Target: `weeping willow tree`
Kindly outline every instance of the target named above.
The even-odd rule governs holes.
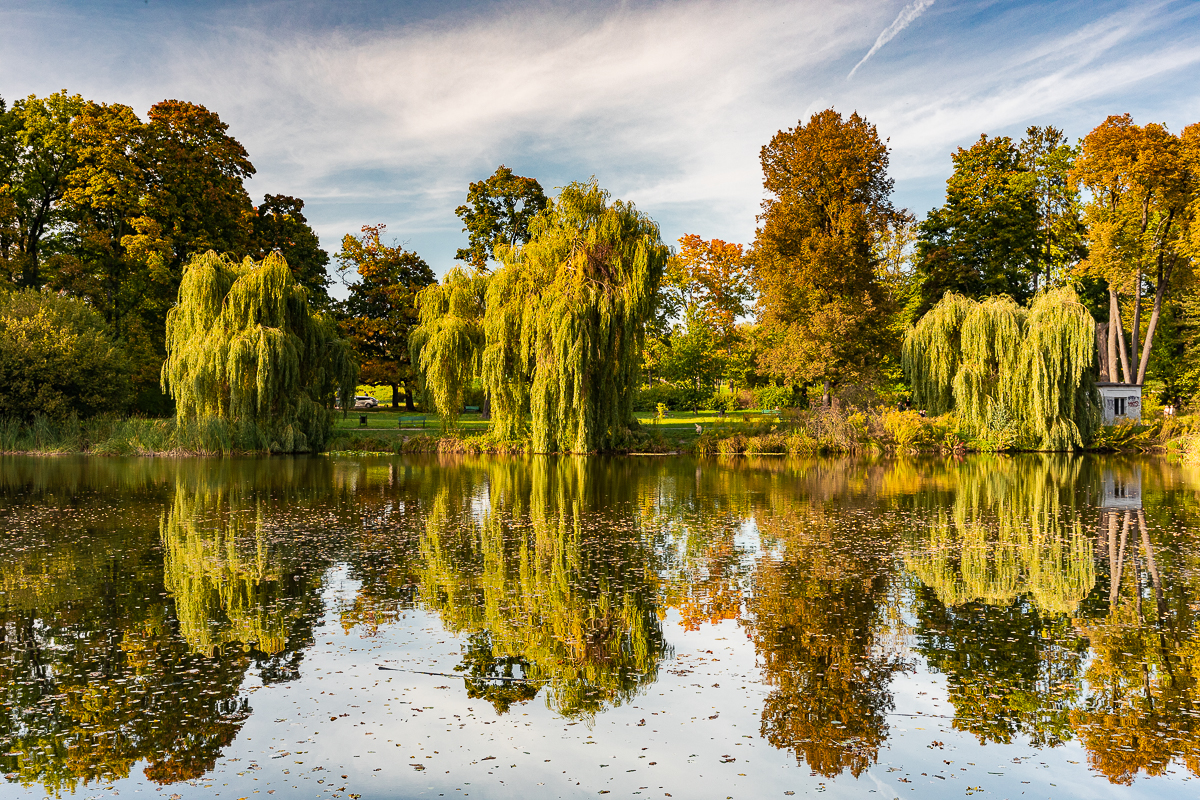
[[[940,508],[924,536],[918,537],[905,555],[905,565],[949,607],[975,602],[1004,606],[1025,595],[1045,614],[1072,615],[1096,584],[1092,540],[1084,533],[1082,516],[1068,504],[1078,478],[1080,462],[1059,456],[1030,456],[1031,460],[987,460],[958,468],[954,504],[948,513]]]
[[[609,510],[618,500],[628,504],[630,487],[615,471],[605,472],[579,459],[553,460],[538,458],[528,462],[492,463],[487,471],[487,510],[481,514],[470,506],[476,487],[446,484],[439,488],[420,538],[419,596],[422,602],[439,613],[447,629],[470,637],[461,668],[469,691],[491,700],[501,712],[515,701],[531,699],[532,694],[514,694],[511,687],[495,686],[507,677],[524,677],[531,689],[545,689],[547,706],[564,715],[591,717],[607,706],[625,703],[656,680],[659,662],[668,655],[656,604],[657,574],[653,548],[648,547],[637,510],[625,519]]]
[[[335,399],[345,407],[355,391],[358,368],[349,345],[338,336],[333,320],[310,309],[306,290],[297,282],[282,256],[274,252],[259,263],[248,258],[240,264],[212,251],[194,257],[184,271],[176,305],[168,313],[166,325],[167,358],[162,369],[163,388],[175,399],[178,420],[219,419],[232,423],[250,439],[243,444],[276,452],[298,452],[321,449],[330,437]]]
[[[1027,446],[1045,450],[1071,450],[1083,446],[1094,433],[1100,421],[1099,398],[1093,382],[1095,321],[1070,287],[1039,292],[1027,310],[1006,296],[974,301],[950,292],[907,333],[903,350],[903,364],[912,386],[916,402],[935,414],[956,411],[961,427],[978,435],[995,435],[1000,446]]]
[[[482,379],[493,400],[494,432],[512,439],[523,430],[527,410],[531,421],[532,449],[537,452],[589,452],[617,447],[633,421],[632,397],[638,382],[645,324],[652,312],[653,298],[669,254],[655,223],[629,203],[610,199],[593,181],[569,184],[530,224],[531,241],[518,248],[499,248],[497,254],[504,265],[489,285],[484,323],[486,344],[482,360]]]
[[[188,486],[181,481],[173,504],[159,526],[164,554],[164,586],[174,597],[180,631],[194,652],[210,655],[233,642],[272,656],[284,651],[297,620],[313,613],[312,600],[319,595],[319,575],[302,575],[265,533],[267,509],[263,501],[228,492],[225,487]]]
[[[423,380],[423,389],[427,400],[431,400],[446,428],[454,426],[464,405],[464,394],[471,381],[479,375],[483,341],[483,316],[488,283],[491,276],[478,271],[471,274],[457,267],[450,270],[439,284],[433,284],[422,289],[416,299],[420,324],[410,334],[409,341],[411,362],[417,365]]]

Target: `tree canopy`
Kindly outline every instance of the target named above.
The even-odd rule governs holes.
[[[353,270],[359,280],[348,283],[349,295],[340,305],[342,333],[354,348],[360,361],[360,382],[370,385],[387,385],[393,389],[393,409],[399,406],[399,384],[406,385],[405,397],[407,408],[412,409],[412,390],[416,375],[410,359],[409,336],[418,319],[416,300],[418,292],[435,281],[432,270],[420,256],[400,245],[387,245],[382,238],[386,225],[363,226],[361,236],[345,235],[337,258],[339,271],[345,276]]]
[[[923,309],[928,309],[949,290],[973,298],[1004,294],[1024,303],[1033,294],[1035,270],[1040,258],[1038,239],[1039,218],[1034,175],[1022,165],[1021,153],[1009,137],[982,137],[969,148],[959,148],[952,158],[955,170],[947,182],[945,206],[932,210],[921,224],[918,242],[918,268],[922,276]]]
[[[1087,260],[1081,265],[1083,272],[1108,283],[1110,314],[1108,351],[1118,356],[1123,382],[1143,384],[1163,306],[1182,273],[1189,271],[1197,251],[1195,218],[1200,206],[1200,123],[1187,127],[1178,137],[1159,124],[1135,125],[1130,114],[1110,117],[1086,136],[1071,178],[1091,194],[1084,210],[1090,248]],[[1120,298],[1122,294],[1133,297],[1131,338],[1126,341]],[[1141,327],[1142,297],[1148,286],[1153,296],[1151,316],[1143,337]],[[1115,380],[1116,363],[1109,368]]]
[[[532,449],[536,452],[609,450],[623,440],[633,420],[632,396],[638,384],[646,324],[654,309],[654,297],[669,255],[655,223],[630,203],[614,200],[593,181],[569,184],[530,224],[530,242],[520,247],[505,247],[498,253],[504,266],[490,280],[484,317],[485,345],[482,360],[482,379],[493,400],[494,430],[504,438],[514,438],[523,427],[526,409],[531,416]]]
[[[457,250],[455,258],[464,261],[477,270],[488,270],[489,260],[497,260],[496,249],[498,245],[513,247],[528,242],[530,237],[530,222],[547,204],[547,199],[540,184],[535,179],[516,175],[502,164],[492,176],[485,180],[471,183],[468,190],[467,203],[458,207],[455,212],[464,222],[464,231],[469,234],[468,247]]]
[[[793,383],[823,382],[826,387],[869,374],[889,347],[887,335],[889,300],[877,277],[877,257],[872,248],[876,236],[901,214],[890,203],[893,182],[887,175],[888,149],[873,126],[856,113],[847,118],[830,108],[813,115],[808,123],[777,133],[761,153],[764,186],[771,196],[765,201],[751,256],[760,320],[768,345],[760,361],[770,374]]]

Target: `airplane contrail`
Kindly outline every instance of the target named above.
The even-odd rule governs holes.
[[[847,76],[847,80],[853,77],[858,68],[883,46],[898,34],[935,2],[935,0],[915,0],[904,7],[892,24],[879,34],[874,44],[868,52],[854,67]]]

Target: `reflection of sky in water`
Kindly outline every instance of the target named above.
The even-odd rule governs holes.
[[[1105,481],[1097,469],[1012,472],[1011,459],[974,470],[934,465],[913,479],[904,466],[811,465],[788,472],[704,466],[605,463],[609,473],[551,471],[531,478],[527,466],[375,461],[361,469],[342,461],[274,481],[264,472],[205,477],[195,462],[176,475],[149,472],[121,488],[63,473],[39,486],[10,462],[0,464],[0,521],[11,539],[0,598],[6,636],[0,659],[8,677],[27,675],[30,641],[39,643],[48,693],[35,697],[13,681],[1,736],[9,770],[36,750],[44,771],[88,760],[60,745],[106,719],[77,709],[140,681],[160,705],[118,723],[123,736],[150,742],[75,790],[80,798],[151,790],[164,796],[387,797],[523,796],[770,797],[819,793],[847,797],[1192,797],[1193,774],[1176,759],[1159,778],[1135,771],[1132,786],[1114,784],[1093,770],[1078,730],[1054,747],[1031,743],[1067,672],[1080,688],[1056,717],[1067,731],[1100,688],[1083,680],[1104,666],[1080,634],[1115,635],[1114,646],[1135,648],[1133,605],[1157,603],[1137,517],[1117,519],[1117,552],[1108,549],[1108,518],[1096,523]],[[1165,634],[1176,637],[1169,666],[1185,677],[1192,670],[1195,589],[1194,489],[1157,461],[1143,472],[1147,533],[1165,599]],[[1038,530],[1071,542],[1082,519],[1095,571],[1083,601],[1039,571],[1062,555]],[[507,714],[468,692],[467,652],[490,674],[532,678],[535,698],[510,693]],[[1192,734],[1192,688],[1157,690],[1158,717],[1145,727],[1165,743]],[[159,723],[178,728],[158,750],[210,737],[213,761],[172,761],[175,780],[147,781]],[[997,608],[968,598],[1039,580],[1045,604],[1071,605],[1073,617],[1036,607],[1023,587]],[[1037,642],[1026,673],[1003,674],[1005,656],[988,653],[1032,633]],[[874,707],[884,728],[841,732],[839,701]],[[976,733],[996,721],[969,716],[990,711],[1011,716],[1016,734],[982,748]],[[1121,685],[1134,694],[1153,652],[1116,665],[1138,679]],[[971,665],[999,673],[995,687],[962,683]],[[0,796],[41,795],[42,783],[17,784],[13,771]],[[802,757],[812,751],[843,765],[817,775]],[[1119,590],[1108,587],[1109,564],[1128,560]],[[108,613],[115,645],[87,626]],[[193,649],[219,648],[217,661],[200,659],[172,630],[182,630]],[[236,639],[251,635],[282,643],[263,652]],[[170,649],[180,667],[153,666],[153,653]],[[172,693],[191,696],[186,712],[172,712]],[[1051,508],[1056,521],[1029,522],[1036,509]],[[492,632],[481,657],[476,634],[485,623]],[[225,685],[212,676],[213,664],[229,667]],[[30,741],[29,724],[44,725],[46,737]],[[67,633],[100,642],[83,650]],[[797,725],[789,712],[822,716]],[[1083,575],[1068,557],[1058,570]],[[904,564],[929,574],[924,586]],[[161,596],[163,574],[176,596]],[[1126,747],[1117,730],[1110,750]]]

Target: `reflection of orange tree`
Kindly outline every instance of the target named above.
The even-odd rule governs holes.
[[[855,777],[874,763],[887,734],[886,715],[894,705],[888,686],[892,675],[904,665],[889,652],[881,636],[888,623],[890,567],[886,556],[890,535],[887,531],[855,531],[847,526],[837,538],[831,536],[826,517],[838,514],[817,501],[810,507],[781,493],[757,519],[764,538],[776,543],[777,555],[763,555],[758,564],[746,623],[764,665],[766,681],[774,688],[763,705],[761,733],[775,747],[792,750],[817,773],[831,777],[848,769]]]
[[[1084,706],[1071,714],[1071,722],[1087,750],[1090,765],[1114,783],[1129,785],[1140,770],[1149,775],[1162,775],[1173,759],[1181,759],[1193,773],[1200,774],[1200,698],[1197,694],[1197,677],[1200,672],[1200,638],[1197,634],[1195,614],[1189,603],[1194,591],[1183,591],[1185,576],[1177,574],[1175,591],[1170,591],[1169,564],[1163,563],[1175,547],[1155,548],[1144,511],[1105,512],[1100,525],[1100,535],[1108,555],[1109,595],[1098,614],[1086,614],[1077,623],[1091,642],[1093,657],[1085,674],[1091,692]]]
[[[664,647],[655,608],[656,579],[649,548],[639,530],[631,484],[623,466],[588,465],[584,459],[535,459],[515,464],[495,463],[489,472],[486,494],[490,508],[484,511],[467,507],[475,493],[441,492],[434,502],[421,542],[420,601],[439,611],[448,630],[473,635],[487,631],[487,638],[473,637],[462,666],[480,693],[498,676],[519,673],[535,685],[548,685],[547,703],[562,714],[593,714],[608,703],[622,703],[655,678]],[[498,711],[516,698],[495,694]]]

